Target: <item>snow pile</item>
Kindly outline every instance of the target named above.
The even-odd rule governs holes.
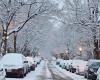
[[[63,73],[67,76],[73,79],[74,80],[88,80],[84,78],[84,76],[77,75],[77,74],[66,71],[66,70],[61,68],[54,63],[52,63],[53,65],[54,66]]]

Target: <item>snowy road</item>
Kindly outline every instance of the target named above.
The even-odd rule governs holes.
[[[6,78],[6,80],[87,80],[82,78],[83,77],[78,76],[78,79],[76,75],[76,78],[75,75],[70,73],[70,75],[75,77],[76,79],[73,78],[68,75],[69,73],[66,75],[66,72],[65,72],[61,69],[58,67],[57,69],[57,66],[52,63],[51,63],[47,61],[42,61],[40,65],[39,64],[35,71],[31,71],[31,72],[27,74],[25,78]]]
[[[74,80],[70,78],[63,73],[57,69],[55,69],[57,68],[53,66],[50,62],[46,61],[45,64],[44,68],[43,73],[40,77],[41,78],[37,80]]]
[[[48,67],[52,75],[53,79],[54,80],[74,80],[72,79],[64,74],[64,73],[59,70],[51,63],[50,64],[49,62]]]

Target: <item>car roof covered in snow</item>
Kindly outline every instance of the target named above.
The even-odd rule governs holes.
[[[34,61],[33,57],[28,57],[30,56],[26,57],[27,60],[33,62]]]
[[[100,62],[100,60],[92,59],[88,60],[88,63],[87,64],[91,65],[91,64],[96,62]]]
[[[1,64],[14,64],[18,65],[22,64],[22,63],[25,59],[25,58],[22,54],[16,53],[7,53],[6,56],[5,54],[1,60]]]

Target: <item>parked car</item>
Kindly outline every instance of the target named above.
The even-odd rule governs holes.
[[[100,60],[89,60],[85,69],[84,73],[84,77],[89,79],[96,80],[97,76],[97,72],[100,66]]]
[[[32,57],[26,57],[26,58],[28,62],[28,72],[32,71],[31,70],[32,63],[30,59]]]
[[[1,60],[1,65],[5,68],[6,74],[6,76],[11,76],[12,75],[17,77],[21,77],[22,78],[26,75],[28,67],[27,68],[27,63],[28,63],[25,57],[26,56],[21,55],[23,54],[17,53],[7,53],[9,54],[5,54]]]
[[[38,63],[39,65],[42,59],[41,57],[35,57],[34,60],[38,66]]]
[[[81,63],[81,60],[72,60],[72,61],[69,68],[70,68],[70,72],[75,73],[77,68],[80,67],[78,65],[80,61]]]
[[[84,70],[87,63],[88,62],[83,60],[79,60],[75,59],[77,60],[72,60],[72,61],[69,67],[70,71],[70,72],[82,75],[84,75]]]
[[[65,69],[65,60],[61,60],[59,64],[59,66],[63,69]]]
[[[7,80],[5,79],[6,73],[4,68],[0,66],[0,80]]]
[[[69,71],[70,71],[70,66],[72,62],[72,60],[66,60],[65,67],[66,70]]]
[[[87,61],[81,60],[73,60],[72,63],[72,70],[75,70],[76,75],[77,74],[84,75],[84,71],[87,64]]]
[[[36,62],[34,61],[33,57],[26,57],[29,63],[29,66],[30,70],[33,70],[31,71],[35,70],[36,66]]]
[[[78,65],[77,63],[76,74],[79,74],[84,76],[84,71],[87,64],[87,61],[84,61],[80,62]]]
[[[57,59],[56,61],[56,65],[59,65],[62,60],[63,59]]]

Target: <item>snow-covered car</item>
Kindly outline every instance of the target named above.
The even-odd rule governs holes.
[[[17,77],[21,77],[22,78],[26,75],[28,67],[27,69],[27,63],[28,63],[25,57],[26,56],[21,55],[23,54],[17,53],[8,53],[6,54],[5,54],[1,60],[1,64],[5,70],[6,72],[6,76],[11,76],[12,75]]]
[[[70,70],[70,66],[72,62],[72,60],[66,60],[65,64],[65,68],[68,72]]]
[[[89,60],[86,67],[84,71],[84,77],[89,79],[96,80],[97,76],[97,72],[100,66],[100,60]]]
[[[71,64],[70,65],[70,71],[74,73],[84,75],[85,65],[86,67],[87,61],[81,60],[72,60]]]
[[[65,60],[61,60],[59,64],[60,67],[64,69],[65,67]]]
[[[26,57],[26,58],[28,61],[30,70],[33,70],[31,71],[35,70],[36,66],[36,64],[33,58],[34,57]]]
[[[28,62],[28,71],[30,72],[31,71],[32,63],[31,58],[33,57],[26,57],[26,58]]]
[[[4,68],[0,66],[0,80],[7,80],[5,79],[6,73]]]
[[[34,60],[38,66],[38,63],[39,65],[42,59],[41,57],[35,57]]]
[[[72,60],[71,64],[70,65],[70,72],[75,73],[77,71],[75,70],[79,68],[79,64],[83,61],[81,60]]]
[[[79,60],[73,60],[72,65],[73,68],[76,69],[75,73],[78,74],[84,75],[84,71],[87,64],[87,61]]]
[[[56,61],[56,65],[59,65],[62,60],[63,59],[57,59]]]

